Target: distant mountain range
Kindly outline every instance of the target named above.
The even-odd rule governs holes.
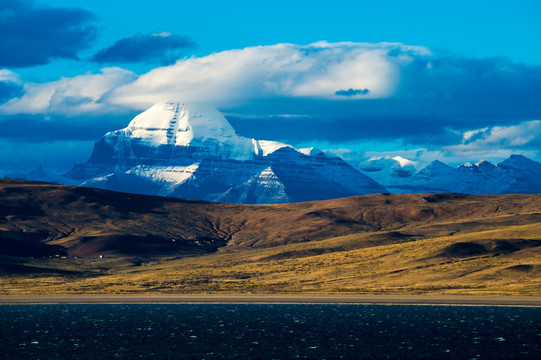
[[[467,163],[455,169],[437,160],[418,170],[418,163],[400,157],[372,159],[362,163],[356,169],[338,157],[326,155],[316,148],[297,148],[280,142],[251,139],[239,136],[223,115],[210,105],[175,102],[157,103],[132,120],[126,128],[107,133],[95,144],[91,157],[86,163],[75,165],[73,169],[62,176],[49,175],[41,168],[27,174],[13,174],[9,177],[91,187],[132,193],[236,203],[251,203],[256,204],[310,201],[384,192],[408,193],[449,192],[478,194],[541,193],[541,164],[520,155],[514,155],[496,166],[486,161],[475,164]]]
[[[448,192],[472,194],[492,194],[541,193],[541,164],[520,155],[511,155],[508,159],[496,165],[486,161],[481,161],[475,164],[467,163],[454,168],[436,160],[417,170],[415,163],[401,157],[372,159],[360,164],[358,168],[386,188],[390,193],[415,193]]]

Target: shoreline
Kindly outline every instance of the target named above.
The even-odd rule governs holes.
[[[508,306],[541,307],[541,296],[489,296],[467,295],[386,295],[316,294],[68,294],[64,295],[0,295],[0,305],[19,305],[58,304],[327,304],[360,305],[435,305],[470,306]]]

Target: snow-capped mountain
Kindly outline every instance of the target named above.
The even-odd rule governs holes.
[[[317,200],[380,192],[409,193],[449,192],[475,194],[526,193],[541,193],[541,164],[520,155],[514,155],[497,165],[484,161],[463,164],[455,168],[436,160],[423,167],[418,163],[398,156],[368,159],[354,168],[340,158],[328,156],[316,148],[296,148],[290,145],[274,141],[252,139],[239,136],[223,115],[210,105],[167,102],[157,104],[133,119],[126,128],[106,133],[95,145],[90,158],[86,163],[75,165],[72,170],[62,176],[51,174],[39,168],[28,174],[13,174],[8,177],[101,188],[126,192],[238,203],[278,203]]]
[[[419,169],[419,165],[418,163],[399,156],[393,157],[379,157],[373,158],[362,162],[356,167],[380,184],[384,184],[388,191],[393,192],[401,192],[400,190]]]
[[[406,159],[400,158],[386,159],[388,158],[371,159],[361,164],[357,167],[393,193],[416,193],[449,192],[473,194],[529,193],[541,193],[541,164],[531,160],[521,155],[511,155],[508,159],[496,165],[482,160],[475,164],[465,163],[455,168],[449,166],[438,160],[433,161],[416,171],[414,163]]]
[[[243,203],[269,203],[292,202],[325,199],[386,191],[379,184],[337,157],[330,157],[315,148],[296,149],[290,145],[272,141],[250,139],[238,135],[223,115],[210,105],[167,102],[157,104],[133,119],[126,128],[108,133],[95,144],[93,152],[87,163],[77,165],[64,176],[78,181],[80,185],[135,193],[172,196],[186,198]]]
[[[541,193],[541,163],[529,159],[521,155],[511,155],[510,157],[498,165],[498,169],[499,169],[507,174],[511,181],[499,184],[499,193]]]

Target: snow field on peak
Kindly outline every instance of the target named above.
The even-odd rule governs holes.
[[[151,147],[169,146],[176,147],[195,147],[209,149],[210,153],[218,154],[223,158],[242,160],[248,160],[256,157],[267,156],[282,148],[287,147],[308,156],[313,156],[322,152],[318,149],[312,148],[298,149],[290,145],[276,141],[251,139],[238,135],[234,129],[223,115],[213,106],[202,103],[185,103],[170,101],[156,104],[149,109],[135,117],[126,128],[106,134],[106,141],[121,147],[128,142],[133,141],[139,145]]]
[[[304,148],[296,148],[291,145],[283,143],[277,141],[263,140],[257,140],[253,139],[254,151],[256,156],[267,156],[282,148],[289,148],[294,150],[304,155],[309,156],[313,156],[324,153],[322,151],[314,147]]]
[[[128,170],[126,173],[150,180],[151,182],[162,184],[164,188],[159,195],[167,195],[174,190],[174,188],[180,185],[190,178],[197,170],[199,166],[198,162],[188,166],[158,166],[138,165]]]
[[[242,159],[247,159],[251,157],[252,145],[250,139],[238,136],[233,128],[220,112],[210,105],[199,103],[166,102],[156,104],[132,120],[126,129],[126,136],[140,144],[152,147],[165,145],[182,147],[193,146],[204,148],[208,148],[213,152],[221,153],[223,157]]]
[[[294,147],[290,145],[283,143],[275,141],[265,140],[257,140],[253,139],[254,151],[256,156],[267,156],[272,153],[282,148],[288,147],[294,149]]]
[[[400,166],[403,167],[410,165],[415,167],[417,163],[408,159],[404,158],[400,156],[396,156],[391,159],[394,160],[399,163]]]

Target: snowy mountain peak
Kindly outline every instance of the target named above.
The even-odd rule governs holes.
[[[201,103],[163,102],[156,104],[144,112],[135,117],[129,124],[126,130],[130,133],[130,137],[155,146],[160,145],[169,145],[186,146],[191,144],[195,140],[203,141],[207,139],[212,139],[221,140],[227,139],[231,140],[239,138],[234,129],[220,112],[214,107],[210,105]]]
[[[390,167],[384,158],[374,158],[360,165],[361,170],[387,188],[390,192],[405,193],[454,192],[458,193],[481,194],[516,193],[541,193],[541,163],[532,160],[520,155],[513,155],[496,166],[488,161],[481,160],[476,163],[467,162],[455,168],[449,166],[438,160],[432,162],[413,174],[407,176],[397,171],[398,163]]]
[[[251,139],[239,136],[227,120],[214,106],[203,103],[189,103],[170,101],[158,103],[134,118],[126,128],[106,134],[105,141],[118,150],[124,149],[127,142],[132,143],[131,148],[161,148],[166,157],[172,158],[187,152],[181,148],[189,148],[190,156],[195,157],[201,154],[206,158],[210,155],[216,157],[243,160],[247,160],[257,157],[265,157],[280,149],[288,148],[308,156],[314,156],[322,152],[314,148],[297,149],[290,145],[276,141]],[[154,159],[156,152],[152,150]]]
[[[254,145],[254,149],[255,155],[260,156],[267,156],[272,153],[280,149],[285,148],[289,148],[294,149],[291,145],[275,141],[265,140],[257,140],[253,139],[252,141]]]
[[[416,167],[417,163],[409,160],[400,156],[396,156],[391,158],[387,156],[388,157],[375,157],[363,162],[358,165],[359,169],[367,173],[367,175],[382,185],[387,187],[398,181],[399,182],[412,176],[416,171]]]
[[[496,168],[496,166],[490,162],[485,160],[480,160],[479,162],[475,164],[478,168],[483,169],[492,169]]]
[[[107,133],[100,143],[96,144],[95,153],[122,159],[144,158],[163,161],[186,157],[198,158],[199,156],[241,159],[244,160],[252,158],[254,153],[254,146],[251,139],[239,136],[234,129],[221,113],[213,106],[202,103],[171,102],[158,103],[134,118],[126,128]],[[91,160],[104,160],[93,155]],[[186,151],[189,146],[190,150]]]
[[[404,158],[400,156],[396,156],[392,158],[392,159],[399,163],[401,167],[405,167],[409,165],[414,166],[415,166],[416,163],[408,159]]]
[[[470,162],[467,162],[461,165],[456,168],[460,171],[479,172],[485,173],[489,173],[496,169],[496,166],[489,162],[485,160],[480,160],[480,161],[474,164]]]
[[[448,171],[453,170],[453,168],[446,164],[438,160],[434,160],[425,166],[422,170],[427,169],[427,170],[436,171],[434,170],[441,171]]]
[[[298,149],[290,145],[275,141],[250,139],[238,135],[226,119],[213,106],[197,103],[166,102],[156,104],[132,120],[126,128],[108,133],[96,143],[91,157],[87,163],[77,165],[65,176],[82,185],[138,193],[217,201],[263,203],[316,200],[379,192],[386,192],[384,188],[337,157],[328,157],[315,148]]]
[[[456,168],[460,171],[465,171],[476,172],[480,171],[479,167],[477,165],[470,162],[466,162],[466,163],[460,165]]]
[[[309,156],[323,155],[325,153],[319,149],[314,147],[311,147],[307,148],[301,148],[296,150],[303,154]]]
[[[389,157],[388,155],[384,157],[374,157],[362,162],[358,166],[358,168],[364,171],[371,172],[375,172],[384,170],[385,168],[398,167],[407,167],[411,166],[414,167],[418,164],[416,162],[409,160],[400,156]]]
[[[502,162],[498,164],[498,167],[505,169],[514,168],[528,168],[532,167],[537,168],[541,165],[537,162],[529,159],[524,156],[520,155],[511,155],[509,158]]]
[[[522,155],[518,154],[513,154],[508,158],[516,161],[520,161],[533,162],[533,161]]]

